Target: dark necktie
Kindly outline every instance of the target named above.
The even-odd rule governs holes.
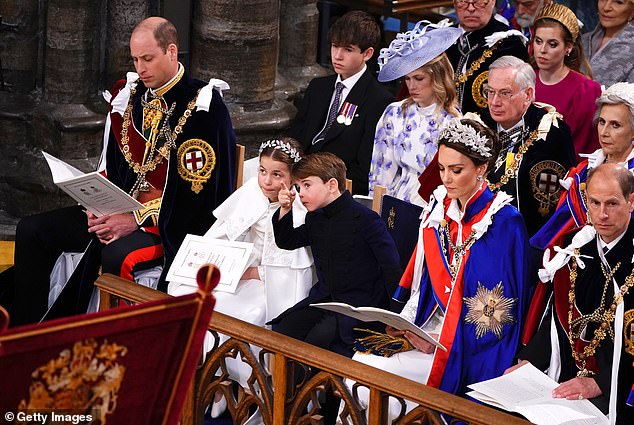
[[[607,245],[602,248],[603,249],[603,253],[604,255],[608,253],[609,249]]]
[[[325,126],[314,138],[312,142],[313,145],[319,142],[325,138],[325,136],[332,125],[339,110],[341,96],[342,92],[345,87],[343,83],[339,82],[336,85],[334,98],[329,110]]]

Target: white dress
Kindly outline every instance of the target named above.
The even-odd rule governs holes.
[[[387,187],[387,194],[411,203],[424,206],[424,202],[418,194],[419,183],[418,178],[432,160],[437,151],[437,141],[439,130],[447,119],[453,118],[450,114],[444,110],[436,111],[438,105],[434,104],[427,107],[420,107],[415,103],[409,105],[403,114],[404,100],[388,105],[377,125],[376,130],[369,179],[370,196],[372,196],[374,186],[378,184]]]
[[[279,207],[279,203],[271,203],[258,186],[257,177],[249,180],[235,192],[213,212],[216,220],[204,237],[235,241],[252,242],[254,246],[247,267],[257,267],[261,279],[240,280],[234,293],[214,291],[216,301],[215,310],[225,314],[258,326],[265,326],[265,323],[306,297],[314,281],[313,259],[309,247],[290,251],[279,249],[275,243],[272,225],[272,215]],[[250,374],[251,368],[238,359],[234,360],[226,359],[230,376],[244,386]],[[293,207],[293,218],[295,227],[303,224],[306,210],[297,197]],[[196,288],[171,282],[168,287],[168,293],[175,296],[193,292]],[[205,343],[205,352],[209,351],[213,346],[213,338],[207,336]],[[228,338],[222,334],[220,344]]]

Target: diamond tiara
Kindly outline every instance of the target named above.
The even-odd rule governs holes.
[[[447,123],[441,131],[438,137],[440,139],[444,139],[450,142],[462,144],[466,146],[472,151],[480,155],[485,158],[492,158],[491,148],[486,145],[488,140],[485,136],[481,135],[474,127],[462,123],[460,118],[454,118]]]
[[[264,149],[269,148],[278,149],[287,154],[293,161],[295,163],[299,162],[302,158],[298,151],[290,145],[290,143],[282,141],[278,139],[272,139],[266,141],[262,143],[259,150],[260,156]]]

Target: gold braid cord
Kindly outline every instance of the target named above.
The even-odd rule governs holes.
[[[200,89],[194,98],[188,103],[187,108],[183,114],[179,119],[177,125],[168,137],[168,141],[164,145],[157,149],[159,155],[149,158],[146,162],[144,154],[144,160],[140,163],[133,160],[129,145],[129,129],[131,122],[132,100],[136,92],[136,88],[131,88],[131,92],[127,107],[124,113],[121,134],[121,139],[122,151],[125,159],[136,174],[139,175],[138,181],[145,180],[145,175],[149,172],[153,171],[162,162],[163,158],[169,158],[170,150],[175,147],[175,142],[177,138],[182,132],[187,120],[191,116],[193,108],[196,106],[196,100],[200,91]],[[154,137],[151,148],[153,149],[156,141]]]
[[[538,131],[534,130],[530,135],[526,142],[520,146],[517,153],[514,155],[513,160],[510,165],[505,171],[505,172],[501,177],[499,182],[495,183],[488,183],[489,189],[495,193],[502,187],[508,183],[511,178],[516,178],[518,169],[522,158],[538,137]]]
[[[612,333],[611,325],[614,321],[618,304],[622,302],[624,296],[634,284],[634,271],[625,279],[625,283],[621,286],[619,291],[614,295],[613,300],[609,308],[604,308],[602,312],[596,312],[591,316],[600,316],[601,325],[595,330],[593,338],[588,345],[584,347],[583,352],[580,353],[576,350],[575,341],[580,336],[572,330],[574,324],[573,315],[575,303],[575,284],[577,276],[577,263],[573,256],[571,260],[570,275],[569,301],[568,322],[569,327],[568,331],[568,335],[573,357],[576,362],[581,364],[581,369],[577,374],[578,377],[592,376],[594,373],[586,369],[587,359],[595,355],[596,350],[609,333]],[[606,286],[611,283],[616,267],[613,272],[606,273]],[[575,249],[575,255],[579,256],[579,249]]]
[[[492,46],[484,51],[480,58],[473,62],[469,68],[463,73],[457,74],[455,77],[455,83],[456,87],[464,83],[478,70],[479,70],[483,62],[485,62],[488,58],[492,57],[494,51],[498,46],[504,39],[501,39]]]

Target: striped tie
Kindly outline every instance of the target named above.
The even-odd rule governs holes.
[[[333,101],[330,107],[325,126],[314,138],[311,145],[314,145],[324,139],[328,131],[332,125],[339,110],[341,96],[342,92],[345,87],[343,83],[339,82],[336,84],[335,95]]]

